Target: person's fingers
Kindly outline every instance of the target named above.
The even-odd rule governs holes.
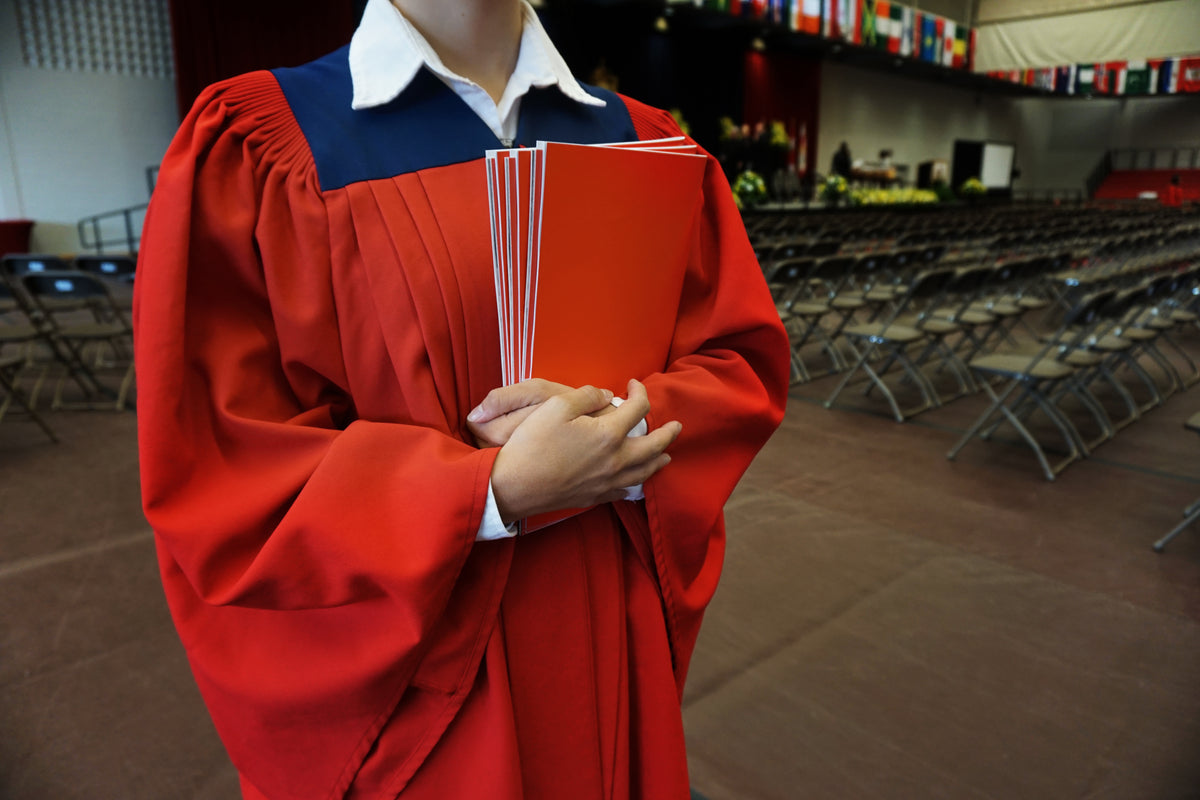
[[[649,400],[644,387],[641,383],[635,380],[631,380],[628,385],[628,395],[618,408],[614,412],[604,415],[605,425],[618,430],[621,436],[626,435],[642,420],[646,417],[650,409]]]
[[[670,421],[641,437],[629,438],[622,447],[623,456],[622,460],[624,464],[634,466],[651,461],[663,454],[670,445],[675,441],[682,429],[682,424],[676,421]]]
[[[484,423],[519,409],[543,402],[549,398],[570,388],[563,385],[537,378],[494,389],[466,416],[469,422]]]
[[[558,394],[547,400],[543,406],[545,413],[556,415],[560,420],[568,421],[583,416],[591,414],[610,404],[613,397],[612,391],[587,385]]]
[[[624,499],[625,487],[643,485],[671,462],[670,454],[663,453],[650,460],[625,470],[619,476],[622,488],[618,490],[620,495],[619,499]]]
[[[476,444],[480,448],[500,446],[507,442],[514,430],[535,410],[537,406],[526,406],[486,422],[477,423],[472,421],[467,422],[468,429],[475,438]]]

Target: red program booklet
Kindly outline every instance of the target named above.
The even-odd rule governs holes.
[[[537,377],[573,386],[592,384],[623,395],[629,378],[641,379],[666,367],[683,281],[693,244],[706,159],[681,138],[596,145],[541,142],[537,147],[490,151],[486,160],[503,377],[506,384]],[[521,532],[532,531],[582,511],[574,508],[524,519]]]

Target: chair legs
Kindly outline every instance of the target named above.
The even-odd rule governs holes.
[[[29,402],[24,395],[16,385],[8,371],[0,369],[0,385],[3,389],[5,396],[4,401],[0,406],[0,419],[6,413],[11,402],[15,401],[44,432],[53,442],[57,443],[58,439],[54,432]]]
[[[861,368],[869,378],[868,388],[877,387],[885,397],[897,422],[903,422],[908,418],[924,411],[941,405],[941,401],[935,388],[918,366],[913,363],[904,350],[904,345],[892,346],[882,369],[876,371],[868,361],[875,347],[864,347],[861,351],[854,343],[854,337],[845,336],[847,344],[855,358],[855,363],[844,375],[824,404],[825,408],[831,408],[836,399]],[[923,405],[908,409],[901,409],[895,396],[882,377],[893,362],[899,362],[906,376],[917,385],[924,401]]]
[[[1074,426],[1046,397],[1037,384],[1015,380],[1011,381],[1001,394],[997,394],[988,381],[978,380],[993,402],[967,431],[959,441],[947,454],[948,460],[954,460],[963,447],[986,426],[992,423],[988,434],[1006,420],[1033,450],[1047,480],[1052,481],[1066,466],[1087,455],[1087,448]],[[1024,407],[1027,402],[1032,402],[1044,413],[1059,430],[1068,448],[1067,458],[1052,466],[1042,447],[1014,410]],[[1009,399],[1019,387],[1023,390],[1009,406]]]
[[[1178,525],[1160,539],[1154,543],[1153,548],[1156,552],[1163,552],[1164,548],[1177,536],[1194,522],[1200,518],[1200,498],[1188,506],[1183,512],[1184,518]]]

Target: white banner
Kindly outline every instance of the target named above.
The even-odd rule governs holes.
[[[1190,55],[1197,51],[1197,33],[1200,29],[1200,0],[1165,0],[1156,3],[1119,7],[1066,15],[992,24],[981,24],[978,29],[974,68],[978,72],[1044,67],[1071,64]]]

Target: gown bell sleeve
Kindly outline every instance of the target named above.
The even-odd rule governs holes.
[[[296,131],[276,131],[278,114],[239,114],[218,88],[200,99],[164,158],[145,227],[136,292],[135,319],[141,465],[145,513],[163,547],[205,603],[275,609],[328,608],[386,594],[401,602],[420,597],[420,617],[443,601],[471,547],[482,516],[494,451],[478,450],[445,431],[398,422],[358,420],[348,390],[330,275],[330,233],[314,171]]]
[[[435,392],[404,389],[382,368],[384,390],[353,391],[345,354],[357,352],[349,339],[372,322],[366,309],[339,307],[333,261],[354,239],[331,224],[306,142],[272,75],[261,71],[216,85],[200,96],[164,157],[144,227],[135,294],[135,354],[138,373],[139,448],[144,514],[154,530],[165,595],[200,691],[241,779],[271,798],[341,797],[394,708],[403,703],[414,732],[396,770],[411,775],[466,697],[497,612],[512,551],[504,542],[475,546],[495,451],[475,449],[445,417]],[[357,413],[365,401],[373,410],[368,420]]]

